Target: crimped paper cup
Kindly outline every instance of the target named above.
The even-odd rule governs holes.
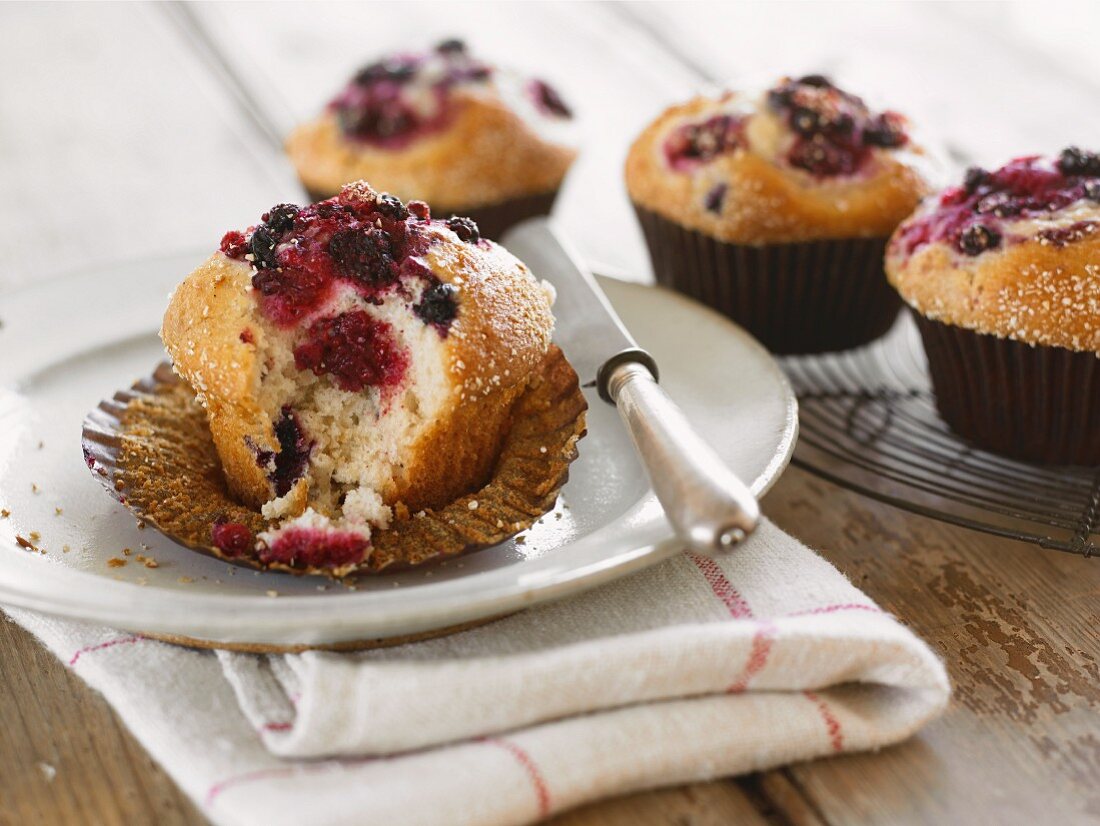
[[[85,419],[82,440],[86,463],[109,491],[141,520],[183,545],[234,563],[262,569],[331,576],[374,573],[413,566],[497,544],[526,529],[553,507],[585,430],[586,403],[575,372],[556,345],[548,353],[542,372],[516,402],[512,424],[490,483],[446,506],[419,516],[396,519],[390,529],[373,533],[370,553],[364,562],[338,569],[261,563],[256,557],[227,555],[211,543],[211,527],[218,520],[242,523],[256,536],[271,527],[261,514],[231,499],[203,411],[190,387],[163,364],[154,374],[97,406]]]
[[[887,333],[903,304],[886,279],[883,268],[886,238],[824,240],[798,243],[747,245],[728,243],[682,226],[635,204],[658,282],[698,300],[732,318],[776,354],[801,354],[844,350],[865,344]]]
[[[528,218],[550,214],[557,197],[559,189],[548,192],[509,199],[498,203],[469,208],[440,206],[430,204],[432,216],[438,218],[444,218],[456,215],[472,218],[478,226],[481,235],[495,241],[509,228]],[[328,199],[339,193],[335,192],[326,193],[306,187],[311,200],[315,202]]]
[[[1015,458],[1037,462],[1061,464],[1100,465],[1100,358],[1090,352],[1077,352],[1058,347],[1034,346],[934,321],[914,312],[923,341],[940,416],[956,433],[981,448]]]

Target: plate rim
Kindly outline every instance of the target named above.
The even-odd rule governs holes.
[[[673,535],[667,521],[659,513],[647,523],[635,547],[573,567],[538,571],[538,583],[500,582],[475,594],[450,592],[448,585],[460,591],[465,577],[433,584],[433,598],[414,619],[408,616],[369,618],[380,611],[376,603],[400,603],[401,591],[333,593],[323,599],[305,595],[286,595],[273,600],[259,595],[249,598],[250,618],[235,617],[231,633],[210,635],[208,626],[200,633],[197,625],[181,625],[177,617],[161,623],[156,615],[130,623],[122,615],[165,590],[144,588],[68,568],[51,568],[38,587],[14,586],[0,580],[0,604],[135,631],[183,634],[211,642],[307,644],[331,643],[356,639],[375,639],[442,628],[450,624],[505,614],[592,588],[657,563],[682,550],[682,542]],[[759,498],[773,486],[791,460],[798,435],[798,403],[790,382],[774,357],[739,325],[712,309],[662,287],[601,275],[600,282],[628,292],[663,294],[662,300],[677,302],[690,311],[711,316],[764,364],[784,399],[782,431],[771,459],[750,486]],[[36,297],[75,283],[83,284],[94,275],[140,264],[150,267],[185,257],[200,260],[207,253],[189,249],[163,253],[152,260],[142,257],[97,263],[32,284],[0,292],[8,301],[33,303]],[[198,613],[236,614],[241,605],[241,594],[191,593],[185,599]],[[658,507],[651,489],[623,514],[563,548],[603,542],[600,538],[647,508]],[[81,590],[59,603],[50,587],[51,581],[93,576],[97,585],[95,598]],[[1,550],[19,553],[14,542],[0,539]],[[322,622],[302,623],[317,612],[326,614]],[[332,611],[333,599],[342,603],[339,612]],[[32,368],[21,372],[25,376],[39,372]]]

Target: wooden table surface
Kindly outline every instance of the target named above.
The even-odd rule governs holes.
[[[894,105],[918,113],[954,157],[989,161],[1093,139],[1100,129],[1100,108],[1085,64],[1073,65],[1072,37],[1060,51],[1042,46],[1049,33],[1038,24],[1022,38],[1016,7],[813,6],[631,5],[461,5],[434,6],[222,5],[0,5],[0,310],[4,290],[96,263],[206,245],[276,202],[301,197],[278,147],[289,125],[313,112],[351,69],[380,50],[460,35],[501,60],[533,67],[559,82],[585,118],[584,155],[566,187],[559,217],[588,258],[644,279],[648,267],[623,192],[620,166],[631,136],[668,101],[685,95],[702,80],[827,69],[856,88],[886,91]],[[875,754],[842,756],[741,778],[635,795],[563,814],[557,824],[898,823],[1074,823],[1100,818],[1100,563],[959,529],[891,509],[791,468],[764,501],[764,510],[779,526],[813,546],[944,656],[956,690],[949,712],[910,741]],[[0,619],[0,823],[199,824],[204,819],[122,726],[106,704],[12,622]]]

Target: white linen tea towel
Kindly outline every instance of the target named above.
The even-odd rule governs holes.
[[[294,655],[252,655],[190,650],[134,635],[13,610],[9,613],[107,698],[140,741],[217,824],[478,824],[483,826],[524,824],[597,798],[653,787],[746,772],[843,752],[874,749],[902,740],[943,710],[951,692],[943,665],[925,644],[802,544],[765,522],[747,543],[720,561],[685,553],[624,579],[451,636],[359,653],[308,652]]]

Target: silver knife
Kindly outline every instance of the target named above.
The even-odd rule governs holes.
[[[676,533],[695,550],[709,556],[732,548],[754,530],[759,519],[759,505],[749,489],[698,435],[679,408],[658,384],[658,368],[652,356],[637,346],[594,279],[546,218],[533,218],[511,229],[500,240],[505,247],[531,268],[537,277],[547,279],[558,291],[554,311],[557,322],[556,337],[583,382],[594,378],[601,399],[616,406],[644,465],[654,491]]]

